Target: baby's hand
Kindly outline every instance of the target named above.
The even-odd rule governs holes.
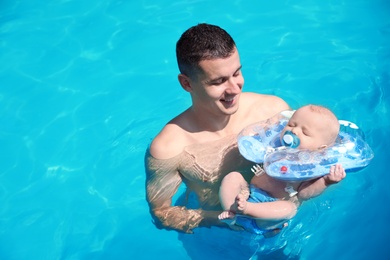
[[[346,174],[344,169],[341,164],[337,164],[333,166],[331,166],[329,174],[323,177],[327,186],[328,185],[334,184],[339,182],[346,177]]]
[[[247,197],[245,196],[246,195],[241,193],[237,195],[236,199],[236,203],[237,209],[236,209],[238,213],[245,214],[245,210],[247,205]]]

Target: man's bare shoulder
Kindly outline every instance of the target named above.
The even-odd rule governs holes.
[[[186,130],[181,127],[179,122],[181,121],[182,115],[181,115],[176,118],[172,119],[169,123],[168,122],[156,137],[155,137],[150,146],[150,154],[157,159],[169,159],[179,154],[183,151],[184,147],[190,144],[190,139],[191,141],[190,134]]]
[[[244,110],[248,116],[252,116],[258,117],[261,113],[261,120],[267,119],[284,110],[290,109],[289,105],[281,98],[276,96],[272,95],[259,94],[250,92],[245,92],[247,93],[243,93],[242,98],[241,104],[243,105]]]
[[[242,98],[247,101],[253,105],[260,106],[264,106],[268,107],[271,103],[272,104],[277,108],[275,109],[289,109],[289,107],[287,103],[281,98],[277,96],[273,95],[260,94],[251,92],[244,92],[246,93],[242,93]]]
[[[175,124],[168,123],[154,139],[150,146],[150,153],[154,158],[159,159],[168,159],[180,154],[183,149],[182,145],[185,140],[185,135],[181,132],[183,131],[180,127]]]

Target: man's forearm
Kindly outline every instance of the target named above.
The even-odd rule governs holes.
[[[152,210],[152,213],[155,217],[155,223],[158,228],[171,229],[187,233],[192,233],[194,228],[201,226],[207,227],[214,226],[223,226],[225,223],[220,222],[218,218],[219,211],[204,211],[200,209],[188,209],[184,207],[174,206],[176,207],[169,207]]]

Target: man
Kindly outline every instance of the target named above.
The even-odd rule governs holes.
[[[156,225],[160,228],[173,229],[188,233],[199,226],[225,225],[217,219],[222,210],[218,197],[218,191],[223,177],[230,172],[239,170],[248,181],[252,176],[250,169],[251,163],[242,158],[238,151],[236,139],[237,134],[247,125],[269,118],[278,113],[289,108],[285,101],[275,96],[241,92],[245,81],[241,71],[240,57],[234,41],[226,31],[217,26],[206,24],[200,24],[188,29],[181,37],[177,43],[176,49],[177,59],[180,72],[178,79],[183,89],[191,94],[192,106],[171,120],[153,140],[146,158],[147,177],[146,184],[147,200]],[[172,206],[172,199],[182,182],[187,186],[186,198],[195,193],[198,206],[195,210],[186,207],[188,201],[181,206]]]

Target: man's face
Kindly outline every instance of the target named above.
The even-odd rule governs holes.
[[[234,53],[229,57],[222,59],[204,60],[199,63],[201,70],[189,80],[192,87],[193,106],[198,107],[200,106],[209,111],[216,113],[220,112],[225,115],[230,115],[236,112],[238,108],[239,97],[244,83],[244,79],[241,72],[241,65],[239,55],[237,49],[235,49]]]

